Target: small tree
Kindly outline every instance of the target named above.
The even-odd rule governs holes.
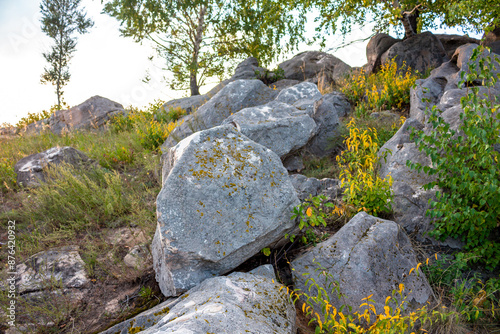
[[[304,31],[305,13],[291,12],[289,1],[275,0],[169,0],[164,1],[150,0],[107,0],[103,11],[120,21],[122,36],[133,37],[137,42],[147,39],[156,43],[158,54],[166,60],[166,69],[173,74],[173,79],[169,81],[171,89],[183,90],[190,89],[191,95],[200,95],[199,87],[204,85],[206,78],[215,77],[221,79],[229,73],[236,60],[251,56],[258,58],[265,65],[276,59],[278,55],[296,48],[299,42],[305,40]]]
[[[42,16],[41,20],[42,26],[42,31],[54,40],[55,44],[49,53],[43,53],[43,56],[49,64],[49,68],[44,68],[44,72],[41,77],[41,83],[51,83],[56,87],[57,101],[57,107],[61,110],[61,102],[63,93],[62,87],[66,85],[70,78],[70,74],[68,70],[68,65],[73,53],[76,51],[76,38],[72,36],[75,31],[81,34],[87,33],[94,23],[91,19],[86,19],[86,14],[83,10],[78,8],[81,0],[42,0],[40,7]]]

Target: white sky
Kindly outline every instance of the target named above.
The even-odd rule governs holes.
[[[81,5],[86,8],[87,16],[94,20],[95,24],[88,34],[78,36],[77,50],[69,65],[71,76],[69,83],[64,88],[64,100],[71,106],[79,104],[94,95],[99,95],[121,103],[126,107],[131,105],[141,107],[157,99],[168,100],[188,96],[187,92],[169,90],[162,79],[168,73],[160,69],[161,59],[151,62],[147,58],[155,54],[152,46],[149,42],[136,43],[130,38],[121,37],[119,31],[119,23],[113,18],[101,13],[102,5],[100,0],[82,0]],[[40,77],[46,64],[42,54],[50,49],[53,41],[41,31],[40,25],[39,0],[0,0],[0,127],[3,122],[14,124],[29,112],[38,112],[49,109],[57,100],[52,84],[44,85],[40,83]],[[352,66],[361,66],[366,63],[365,47],[367,42],[357,43],[332,54]],[[355,40],[371,35],[371,26],[362,27],[354,30],[347,40]],[[332,36],[326,48],[339,46],[344,43],[341,38]],[[147,85],[142,81],[147,71],[152,79]],[[202,93],[207,92],[211,85],[201,89]],[[302,51],[314,49],[306,46]]]

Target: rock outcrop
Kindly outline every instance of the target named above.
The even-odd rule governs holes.
[[[268,149],[250,140],[230,124],[195,133],[168,151],[163,167],[163,187],[157,199],[157,209],[158,223],[152,247],[156,277],[164,296],[174,296],[187,290],[206,279],[232,270],[265,247],[278,241],[296,225],[290,220],[292,208],[299,202],[287,173],[277,155]]]
[[[429,32],[424,32],[394,44],[382,55],[381,60],[382,64],[385,64],[393,58],[399,68],[402,68],[403,64],[404,63],[413,70],[417,70],[421,73],[425,73],[426,69],[438,68],[441,64],[449,59],[441,42],[436,36]]]
[[[298,54],[291,59],[277,65],[284,70],[285,79],[290,79],[302,81],[309,81],[325,87],[334,84],[350,72],[351,67],[339,59],[327,53],[318,51],[306,51]]]
[[[161,148],[164,153],[183,139],[197,131],[208,129],[219,125],[229,116],[245,108],[252,107],[264,104],[273,100],[278,93],[265,85],[259,80],[237,80],[230,83],[222,89],[206,103],[199,107],[197,111],[183,118],[184,122],[173,130]]]
[[[327,292],[330,298],[330,303],[338,309],[344,305],[352,306],[352,312],[360,311],[360,306],[366,297],[371,296],[378,314],[383,313],[387,296],[392,296],[393,290],[397,290],[400,283],[404,284],[403,298],[406,298],[406,312],[423,306],[433,301],[433,292],[423,272],[409,274],[410,270],[418,265],[409,239],[403,229],[394,222],[370,216],[364,212],[360,212],[354,217],[333,236],[296,259],[291,264],[294,269],[293,274],[296,287],[311,294],[317,293],[316,289],[308,290],[306,279],[312,279]],[[328,286],[334,283],[342,295],[342,299]],[[318,314],[322,314],[320,308],[316,305]],[[322,272],[328,273],[326,277]],[[310,275],[303,276],[306,272]]]
[[[377,72],[381,65],[382,64],[381,59],[383,54],[392,46],[401,40],[396,39],[384,33],[376,33],[370,40],[367,45],[366,50],[367,63],[364,70],[369,74]]]

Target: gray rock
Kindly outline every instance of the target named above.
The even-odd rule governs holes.
[[[51,288],[51,284],[55,282],[60,282],[62,289],[80,289],[86,287],[89,282],[85,268],[85,264],[76,249],[70,248],[59,250],[50,250],[38,253],[32,256],[25,262],[16,266],[16,284],[18,288],[18,293],[22,294],[30,292],[36,292]]]
[[[291,59],[284,62],[277,66],[281,67],[284,71],[286,79],[290,79],[304,81],[311,79],[314,84],[320,82],[325,85],[334,84],[345,77],[350,71],[351,67],[332,55],[318,51],[306,51],[298,54]]]
[[[294,86],[300,83],[300,81],[298,80],[286,79],[282,79],[278,81],[268,85],[268,86],[274,90],[277,90],[278,92],[286,88]]]
[[[489,47],[493,53],[500,55],[500,27],[495,27],[494,29],[486,34],[483,34],[483,36],[481,40],[482,41],[482,45]]]
[[[130,268],[142,271],[146,269],[152,265],[152,257],[150,251],[146,245],[136,245],[126,254],[123,260],[124,264]]]
[[[297,102],[301,100],[311,100],[315,101],[319,100],[322,96],[316,85],[310,82],[303,82],[298,84],[291,87],[286,88],[279,92],[278,96],[276,97],[276,101],[286,103],[292,105]]]
[[[305,167],[303,163],[302,158],[298,156],[290,156],[286,158],[285,158],[283,162],[284,167],[286,168],[288,172],[298,172],[302,171]]]
[[[155,325],[142,332],[146,334],[169,333],[183,333],[187,334],[204,333],[232,333],[236,334],[251,333],[267,334],[271,333],[282,334],[296,333],[295,318],[295,308],[290,302],[286,293],[286,289],[280,290],[280,286],[269,278],[245,273],[234,273],[226,277],[217,277],[208,279],[182,296],[181,301],[171,308],[169,312]]]
[[[392,188],[394,197],[392,204],[394,221],[404,228],[407,233],[412,234],[419,242],[429,242],[435,245],[442,246],[448,246],[454,248],[460,248],[462,244],[456,240],[448,239],[442,242],[428,236],[428,233],[432,228],[431,220],[426,216],[426,212],[429,208],[429,199],[435,199],[436,189],[426,190],[422,189],[424,185],[435,180],[435,178],[424,173],[409,169],[406,164],[407,160],[427,166],[431,165],[430,158],[426,156],[424,152],[420,152],[416,146],[410,139],[410,134],[412,130],[420,130],[424,129],[424,125],[415,119],[409,118],[390,140],[385,143],[380,149],[378,154],[380,161],[380,168],[379,172],[380,176],[384,178],[390,175],[393,180]]]
[[[277,93],[265,85],[259,80],[237,80],[230,83],[219,91],[219,92],[192,114],[184,117],[184,122],[173,130],[161,148],[164,155],[169,148],[174,146],[180,141],[195,132],[211,128],[220,125],[224,119],[237,112],[245,108],[261,105],[271,101],[276,97]]]
[[[171,108],[180,108],[186,110],[187,114],[190,114],[197,110],[200,106],[207,102],[211,98],[206,95],[197,95],[178,99],[172,100],[165,103],[162,107],[165,111]]]
[[[54,112],[49,119],[49,126],[51,131],[56,134],[59,134],[76,130],[88,130],[101,128],[115,115],[126,112],[121,104],[99,96],[94,96],[78,105],[67,110],[62,110]]]
[[[0,139],[6,137],[11,137],[15,136],[19,133],[19,129],[17,127],[13,126],[6,126],[8,127],[4,127],[0,128]]]
[[[228,117],[222,124],[229,124],[233,121],[239,125],[241,133],[256,142],[268,148],[274,152],[280,157],[284,157],[290,153],[303,147],[315,133],[316,129],[316,124],[312,118],[307,114],[285,103],[274,101],[257,107],[246,108]]]
[[[451,59],[457,48],[465,44],[473,43],[478,44],[480,43],[480,40],[470,37],[466,35],[441,34],[440,34],[434,35],[440,40],[446,52],[447,56]]]
[[[276,280],[276,277],[273,266],[270,264],[265,264],[267,265],[262,265],[250,271],[249,273],[254,275],[258,275],[269,278],[269,279]]]
[[[366,73],[373,73],[377,72],[381,65],[381,57],[391,46],[400,41],[399,39],[396,39],[384,33],[376,33],[370,40],[367,45],[366,50],[367,63],[365,69]]]
[[[254,57],[249,57],[236,66],[234,75],[229,80],[232,81],[243,79],[254,79],[258,78],[257,72],[262,75],[265,73],[266,69],[259,66],[259,61]]]
[[[403,65],[403,62],[412,69],[423,73],[428,69],[439,67],[444,62],[448,60],[445,49],[440,41],[436,36],[429,32],[424,32],[394,44],[382,55],[381,60],[382,64],[385,64],[392,59],[394,59],[400,69]]]
[[[309,178],[303,175],[299,174],[293,174],[295,175],[290,175],[290,179],[300,200],[303,201],[311,196],[315,196],[322,195],[326,196],[330,200],[336,198],[341,195],[341,191],[340,184],[339,180],[334,179],[326,178],[319,180],[313,177]]]
[[[340,133],[339,133],[338,128],[340,123],[338,118],[346,115],[350,112],[351,106],[343,94],[335,93],[324,95],[322,98],[315,102],[312,116],[317,125],[316,135],[314,136],[306,146],[306,150],[310,153],[316,156],[321,157],[331,154],[335,149],[335,142],[339,140]]]
[[[157,280],[164,295],[173,296],[189,289],[207,278],[223,274],[235,268],[263,248],[280,240],[283,235],[295,227],[295,222],[290,220],[292,208],[299,203],[287,172],[274,152],[250,140],[229,124],[196,133],[185,139],[169,151],[163,166],[163,187],[157,199],[158,224],[152,247],[154,265]]]
[[[141,333],[145,330],[157,324],[163,317],[169,313],[173,306],[177,305],[181,300],[181,298],[170,298],[165,301],[157,305],[150,309],[145,311],[134,317],[117,324],[104,331],[100,332],[100,334],[118,334]]]
[[[14,169],[17,175],[17,183],[26,187],[35,187],[39,185],[39,182],[45,181],[45,176],[44,169],[52,166],[56,166],[62,163],[70,164],[75,166],[91,164],[93,162],[84,153],[68,146],[66,147],[54,147],[46,151],[28,156],[18,161],[14,167]]]
[[[291,264],[294,269],[293,274],[296,287],[311,294],[317,293],[316,288],[308,292],[305,281],[311,278],[329,294],[331,304],[338,309],[344,305],[352,305],[352,312],[360,311],[359,307],[364,301],[363,299],[371,295],[378,314],[384,313],[384,306],[387,297],[392,295],[393,290],[397,290],[399,284],[403,283],[405,287],[403,295],[406,299],[405,313],[423,306],[434,299],[433,292],[423,272],[409,274],[410,268],[416,268],[417,262],[409,239],[403,229],[394,222],[373,217],[364,212],[360,212],[355,216],[333,236],[296,259]],[[328,284],[337,282],[338,290],[343,296],[341,301]],[[331,277],[327,279],[323,271],[327,272]],[[317,272],[314,268],[324,268]],[[311,275],[303,276],[306,272]],[[321,314],[317,305],[317,312]]]

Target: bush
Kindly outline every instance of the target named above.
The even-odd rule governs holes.
[[[381,179],[377,174],[378,157],[377,156],[378,149],[377,140],[377,133],[375,129],[369,128],[361,132],[356,126],[354,117],[347,125],[349,132],[349,136],[345,141],[347,148],[337,158],[341,171],[340,175],[341,181],[341,186],[345,188],[344,193],[344,200],[348,206],[354,207],[356,212],[363,210],[372,215],[383,213],[387,214],[391,212],[392,190],[391,191],[392,179],[390,176],[386,179]]]
[[[9,159],[4,158],[0,158],[0,192],[7,192],[13,190],[17,183],[16,178],[17,180],[17,177],[13,167],[12,163],[7,160]]]
[[[420,151],[424,151],[432,160],[432,168],[408,161],[407,165],[413,169],[437,176],[437,180],[423,186],[427,190],[437,186],[439,190],[436,195],[436,200],[431,200],[431,207],[426,213],[434,219],[434,229],[430,235],[442,240],[448,237],[457,238],[465,243],[465,251],[470,252],[474,262],[480,262],[490,269],[498,267],[500,260],[500,244],[498,240],[500,221],[500,170],[498,166],[500,155],[493,147],[499,143],[500,124],[499,105],[496,97],[480,97],[477,87],[473,87],[461,101],[461,106],[464,111],[460,116],[462,123],[458,130],[452,130],[440,115],[440,111],[435,107],[428,111],[432,131],[428,134],[421,131],[411,134]],[[474,64],[478,59],[482,50],[478,48],[472,53],[470,71],[462,82],[482,81],[485,86],[493,87],[497,80],[496,75],[491,74],[495,63],[488,57],[479,60],[479,70]]]
[[[167,123],[174,122],[178,120],[187,113],[186,110],[183,109],[179,107],[171,107],[167,112],[164,108],[160,108],[154,113],[155,117],[154,117],[157,122],[163,123]]]
[[[58,106],[59,105],[55,105],[51,107],[49,111],[43,110],[41,112],[37,113],[28,113],[26,117],[21,118],[21,119],[16,125],[16,127],[21,128],[28,125],[32,123],[34,123],[43,119],[48,119],[55,111],[63,109]],[[62,102],[62,106],[60,107],[69,108],[69,106],[64,102]]]
[[[341,83],[341,90],[355,106],[357,114],[361,116],[374,111],[380,111],[395,108],[403,108],[409,105],[410,99],[410,89],[415,83],[416,79],[420,76],[417,72],[413,73],[410,67],[403,67],[398,70],[396,62],[393,58],[392,60],[381,67],[377,73],[368,75],[362,71],[355,72]]]

